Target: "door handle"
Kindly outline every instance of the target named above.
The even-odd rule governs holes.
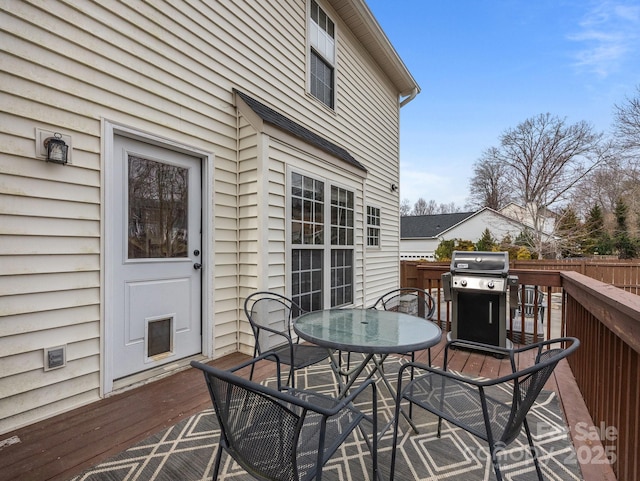
[[[199,270],[202,269],[202,264],[198,263],[195,263],[193,266],[195,270]]]

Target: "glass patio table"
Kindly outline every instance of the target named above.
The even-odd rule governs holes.
[[[402,354],[430,348],[440,341],[442,332],[437,325],[423,318],[400,312],[358,308],[352,309],[333,309],[311,312],[298,317],[293,324],[294,330],[302,339],[327,348],[330,355],[330,363],[339,384],[339,397],[343,397],[369,364],[373,366],[366,379],[378,374],[395,400],[395,389],[384,374],[383,363],[389,354]],[[364,355],[361,362],[351,368],[343,369],[339,352],[360,353]],[[401,411],[408,421],[413,424],[407,415]],[[386,431],[391,422],[382,431]]]

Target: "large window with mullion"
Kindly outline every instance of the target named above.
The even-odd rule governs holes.
[[[355,222],[354,193],[347,189],[329,184],[324,180],[293,172],[291,176],[290,202],[291,210],[291,284],[292,298],[305,312],[323,309],[328,303],[332,308],[353,303],[354,287],[354,230]],[[328,273],[325,266],[329,266]]]

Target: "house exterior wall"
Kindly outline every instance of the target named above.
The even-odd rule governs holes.
[[[206,270],[213,292],[205,294],[210,349],[202,354],[213,358],[238,350],[250,352],[253,341],[241,307],[245,295],[257,288],[287,290],[286,171],[292,164],[304,169],[320,169],[357,189],[358,222],[356,304],[366,305],[379,293],[397,286],[399,275],[399,198],[388,186],[399,181],[399,110],[397,89],[327,2],[319,2],[336,23],[337,49],[336,109],[330,111],[306,93],[306,2],[294,0],[191,2],[106,0],[99,2],[54,0],[12,2],[0,4],[0,235],[0,314],[0,433],[97,400],[104,395],[103,363],[105,294],[104,205],[105,121],[211,154],[213,160],[207,223],[211,228],[212,267]],[[366,180],[341,171],[333,160],[315,158],[260,133],[236,111],[232,89],[236,87],[344,148],[368,168]],[[71,165],[61,166],[45,162],[37,155],[36,128],[62,133],[71,138]],[[370,252],[363,247],[363,212],[368,202],[382,207],[382,248]],[[43,347],[67,345],[67,367],[44,373]]]

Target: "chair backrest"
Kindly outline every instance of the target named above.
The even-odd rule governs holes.
[[[203,370],[221,430],[221,443],[238,463],[247,471],[264,479],[279,481],[298,481],[297,448],[302,424],[306,411],[284,401],[278,391],[266,387],[227,372],[207,366],[203,367],[195,366]]]
[[[399,288],[388,292],[379,298],[372,307],[376,309],[381,309],[391,311],[403,312],[427,319],[431,319],[435,310],[435,302],[433,298],[429,293],[422,289],[416,288]]]
[[[522,370],[514,374],[512,406],[509,419],[499,441],[507,445],[516,439],[520,433],[523,421],[558,363],[569,355],[579,347],[579,340],[575,338],[554,339],[540,343],[534,366]],[[545,346],[559,342],[570,343],[569,346],[543,350]]]
[[[285,296],[276,293],[265,291],[258,291],[247,297],[244,304],[244,309],[253,331],[259,353],[265,352],[274,347],[269,340],[270,335],[268,331],[261,329],[265,327],[284,333],[290,338],[292,333],[292,320],[303,313],[302,309],[294,302]],[[278,338],[276,344],[282,344],[283,338]]]
[[[525,317],[533,317],[538,315],[544,308],[544,293],[532,286],[526,286],[524,292],[524,301],[522,301],[522,291],[518,291],[519,300],[524,310]]]

